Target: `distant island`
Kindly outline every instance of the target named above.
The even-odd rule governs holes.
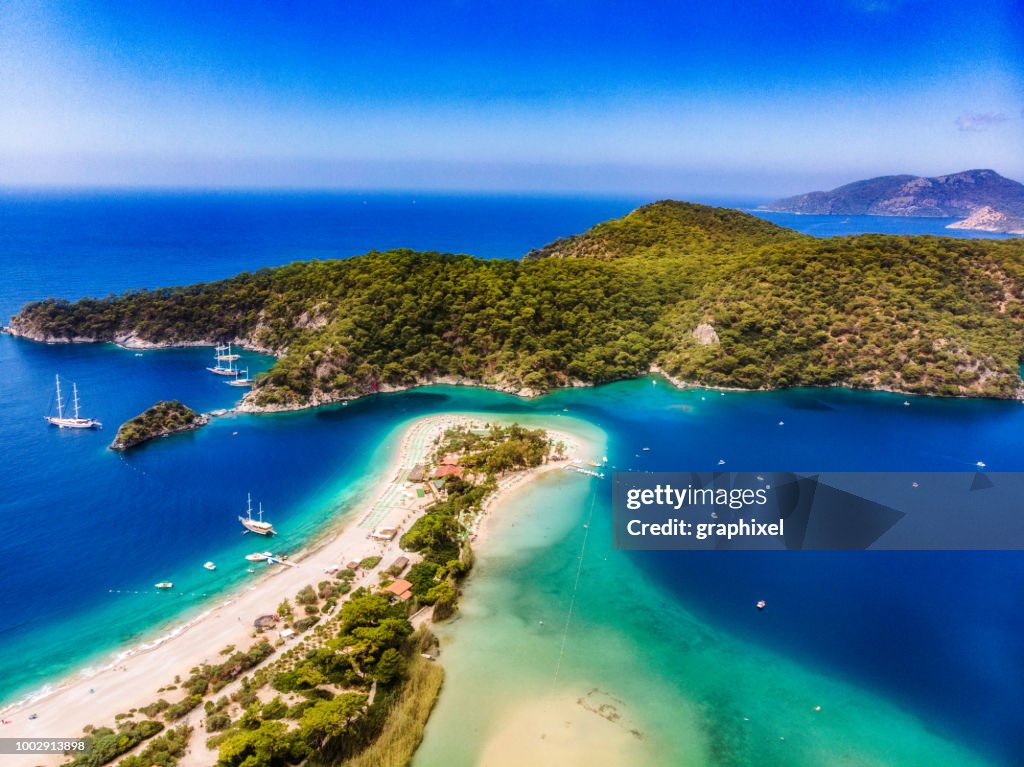
[[[981,169],[930,178],[908,175],[885,176],[854,182],[829,191],[817,191],[778,200],[760,208],[768,211],[821,215],[868,215],[891,216],[946,217],[962,219],[949,225],[950,229],[969,229],[992,232],[1024,234],[1024,184],[1005,178],[992,170]]]
[[[176,401],[159,401],[139,415],[127,421],[120,426],[114,440],[109,447],[114,450],[124,450],[156,438],[179,432],[193,430],[206,425],[210,418],[204,414],[197,413],[180,402]]]
[[[751,389],[834,385],[948,396],[1021,397],[1019,367],[1024,351],[1024,241],[866,235],[822,239],[804,235],[738,211],[664,200],[535,250],[519,261],[397,250],[338,260],[300,262],[209,283],[72,302],[50,299],[27,304],[10,322],[13,334],[45,342],[112,342],[131,347],[233,343],[275,354],[277,361],[244,397],[240,410],[263,411],[297,409],[431,383],[469,383],[530,396],[559,387],[597,384],[660,371],[677,383]]]

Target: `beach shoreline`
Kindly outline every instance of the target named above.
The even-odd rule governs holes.
[[[454,425],[514,419],[459,414],[425,416],[401,425],[399,442],[379,480],[351,512],[318,532],[290,561],[295,567],[261,565],[272,569],[253,583],[237,587],[201,609],[200,613],[151,638],[121,648],[104,664],[90,666],[35,690],[0,709],[0,736],[21,738],[75,737],[88,725],[113,725],[115,715],[165,697],[173,702],[184,693],[177,689],[160,692],[177,677],[188,678],[190,668],[208,662],[216,663],[221,649],[232,645],[241,651],[266,638],[276,641],[278,632],[254,634],[252,621],[258,616],[275,612],[280,601],[291,598],[306,584],[330,577],[327,571],[370,556],[382,557],[377,566],[360,572],[352,586],[376,586],[379,573],[404,553],[399,546],[400,535],[430,504],[432,498],[417,498],[404,479],[412,466],[427,458],[433,438]],[[563,468],[578,456],[584,444],[580,437],[546,429],[551,440],[566,443],[566,458],[504,477],[478,517],[477,528],[499,504],[503,497],[545,471]],[[67,757],[28,755],[7,760],[11,767],[61,764]],[[381,527],[399,527],[401,532],[389,541],[375,540],[370,534]],[[203,713],[201,707],[174,724],[196,724]],[[482,527],[475,539],[483,543]]]

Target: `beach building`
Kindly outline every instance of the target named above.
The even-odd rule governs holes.
[[[433,474],[434,479],[439,479],[451,476],[461,477],[465,470],[464,467],[457,465],[445,464],[438,467]]]
[[[260,616],[254,620],[253,624],[256,629],[268,629],[273,627],[277,624],[278,615],[268,614]]]
[[[386,570],[396,576],[405,571],[409,564],[409,558],[400,555]]]
[[[406,601],[412,597],[412,583],[403,579],[397,579],[382,590],[396,597],[402,601]]]
[[[426,465],[422,463],[417,463],[407,476],[407,481],[414,483],[422,482],[427,476],[427,469]]]
[[[346,568],[354,572],[358,571],[360,568],[360,562],[357,560],[352,560],[346,564]]]
[[[371,533],[370,537],[377,540],[390,541],[394,539],[398,532],[398,528],[392,527],[383,527]]]

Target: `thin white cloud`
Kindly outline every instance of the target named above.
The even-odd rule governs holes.
[[[990,112],[982,113],[965,111],[960,114],[955,121],[955,123],[960,131],[965,132],[978,132],[987,130],[1002,123],[1007,122],[1010,118],[1003,113],[994,113]]]

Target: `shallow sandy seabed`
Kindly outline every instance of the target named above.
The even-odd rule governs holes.
[[[567,690],[542,699],[521,703],[503,717],[499,728],[483,747],[479,763],[483,767],[521,767],[525,765],[587,765],[591,767],[620,767],[624,765],[650,763],[653,757],[642,733],[631,720],[623,702],[605,693],[593,689],[578,696]]]

